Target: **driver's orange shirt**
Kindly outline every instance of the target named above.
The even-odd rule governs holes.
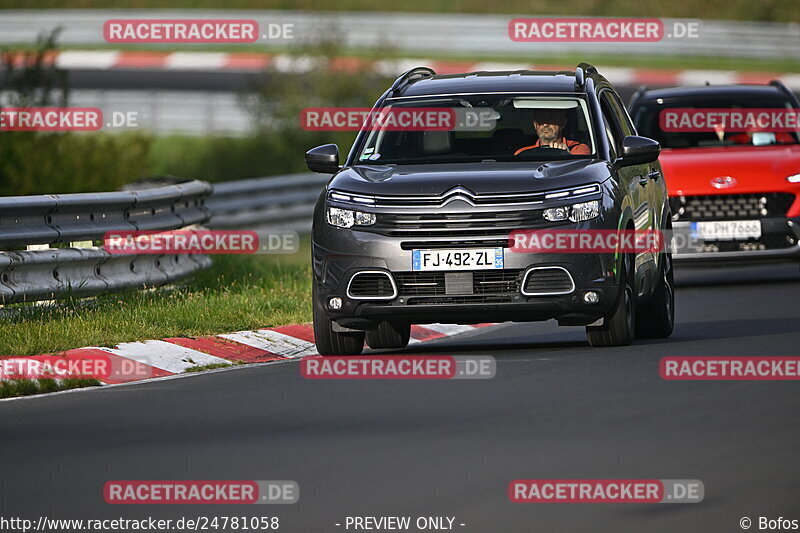
[[[580,155],[589,155],[590,153],[589,147],[585,144],[577,141],[571,140],[565,140],[562,137],[561,142],[563,142],[567,145],[568,149],[571,154]],[[520,154],[522,152],[531,149],[536,148],[540,146],[540,141],[538,140],[534,145],[523,147],[517,150],[514,154],[515,156]]]

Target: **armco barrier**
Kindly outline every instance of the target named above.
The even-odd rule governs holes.
[[[89,296],[116,290],[163,286],[211,265],[211,260],[203,255],[174,254],[154,255],[127,255],[112,254],[95,245],[107,232],[133,230],[166,231],[200,224],[212,228],[289,228],[302,231],[310,227],[313,207],[329,176],[306,173],[294,175],[224,182],[213,186],[207,182],[196,180],[170,185],[114,192],[10,197],[0,197],[0,304],[53,299],[69,296]]]
[[[0,304],[60,298],[70,295],[87,296],[112,290],[161,286],[211,265],[206,256],[152,255],[113,255],[93,243],[102,240],[106,232],[130,230],[171,230],[203,222],[209,217],[204,199],[211,193],[211,186],[206,182],[196,180],[174,185],[133,191],[12,197],[0,197],[0,251],[0,283]],[[53,249],[47,245],[62,245]]]
[[[325,183],[329,180],[330,176],[311,173],[299,174],[225,182],[214,185],[213,193],[206,203],[210,213],[210,218],[206,225],[211,228],[250,228],[267,226],[307,230],[310,226],[314,206]]]

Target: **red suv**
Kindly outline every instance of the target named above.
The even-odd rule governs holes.
[[[688,87],[653,90],[639,89],[628,106],[639,134],[657,140],[662,146],[660,160],[668,188],[675,232],[673,251],[675,261],[692,262],[725,261],[800,260],[800,140],[797,130],[789,131],[785,127],[772,131],[741,128],[737,131],[718,126],[711,131],[700,131],[695,122],[683,129],[674,126],[690,122],[665,122],[663,112],[674,111],[666,117],[690,117],[697,113],[729,110],[746,117],[748,110],[769,110],[768,116],[797,116],[800,106],[797,97],[779,81],[773,81],[766,85],[743,85]]]

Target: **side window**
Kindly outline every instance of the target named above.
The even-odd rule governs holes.
[[[609,97],[609,101],[618,116],[618,121],[622,129],[622,131],[625,136],[632,135],[636,135],[636,130],[626,109],[619,99],[618,95],[609,91],[606,93]]]
[[[610,155],[612,160],[617,158],[619,153],[621,153],[621,137],[615,114],[607,98],[607,92],[603,92],[600,96],[600,102],[606,134],[609,141]]]

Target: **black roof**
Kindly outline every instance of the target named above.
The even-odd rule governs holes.
[[[400,93],[392,96],[399,97],[465,93],[513,92],[575,92],[575,71],[540,71],[521,70],[502,72],[476,72],[460,74],[437,75],[423,78],[404,87]]]
[[[669,88],[648,90],[640,94],[638,103],[655,100],[660,98],[665,100],[678,99],[693,99],[743,97],[775,96],[777,94],[786,95],[780,88],[772,85],[740,84],[738,85],[713,85]]]

